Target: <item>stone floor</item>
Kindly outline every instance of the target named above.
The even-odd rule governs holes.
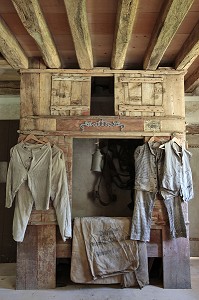
[[[63,287],[59,287],[53,290],[35,290],[23,291],[15,290],[15,274],[16,264],[0,264],[0,300],[12,300],[10,299],[19,300],[103,300],[133,300],[131,299],[140,300],[142,299],[147,300],[199,300],[199,257],[195,258],[191,258],[191,275],[192,289],[187,289],[179,290],[163,289],[159,284],[146,286],[141,290],[134,288],[130,288],[122,289],[116,285],[117,286],[104,286],[82,285],[78,285],[70,283]]]

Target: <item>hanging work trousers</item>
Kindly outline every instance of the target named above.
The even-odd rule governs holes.
[[[132,220],[131,235],[131,239],[136,240],[144,241],[145,242],[150,241],[150,230],[151,226],[152,214],[156,197],[156,192],[150,192],[135,190],[135,204],[133,216]],[[163,199],[164,204],[167,210],[170,228],[170,234],[171,238],[187,237],[186,228],[184,217],[182,209],[182,201],[180,196],[176,196],[169,199]]]

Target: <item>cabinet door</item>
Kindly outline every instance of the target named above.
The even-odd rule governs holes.
[[[163,99],[163,77],[153,77],[153,74],[149,77],[144,77],[138,74],[121,74],[119,75],[115,75],[115,115],[132,116],[142,117],[143,116],[164,116]]]
[[[61,75],[57,75],[52,76],[52,82],[51,105],[51,115],[64,115],[68,116],[79,115],[90,115],[90,109],[91,87],[91,77],[87,76],[82,76],[66,74]]]

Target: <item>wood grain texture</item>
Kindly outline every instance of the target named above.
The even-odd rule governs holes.
[[[23,68],[27,69],[29,65],[28,62],[28,58],[17,40],[6,24],[2,18],[1,16],[0,19],[0,33],[1,31],[0,38],[0,51],[3,55],[7,61],[12,67],[12,68],[17,69]]]
[[[28,32],[33,38],[37,44],[42,54],[42,56],[47,66],[51,68],[61,68],[61,62],[55,45],[49,29],[45,20],[38,0],[11,0],[24,26]]]
[[[185,88],[186,92],[193,92],[198,85],[199,83],[199,67],[186,79],[185,84]]]
[[[133,28],[136,16],[138,4],[139,0],[119,0],[118,2],[117,15],[115,31],[115,35],[113,45],[112,55],[111,66],[114,69],[122,69],[124,65],[128,46],[131,39],[132,33]]]
[[[158,66],[164,54],[171,42],[174,36],[184,19],[194,1],[195,0],[188,0],[184,1],[178,0],[170,0],[165,2],[165,6],[160,15],[154,29],[144,60],[143,67],[145,69],[155,70]]]
[[[189,36],[183,45],[183,46],[178,54],[176,59],[175,62],[175,68],[178,70],[184,69],[188,69],[189,67],[198,56],[199,54],[199,21]]]
[[[20,93],[20,82],[18,81],[0,81],[0,95],[19,95]]]
[[[186,238],[169,239],[169,235],[165,227],[162,232],[163,248],[163,284],[164,288],[171,289],[191,289],[190,268],[190,259],[189,240],[190,239]]]
[[[78,62],[81,69],[92,69],[93,67],[93,58],[91,41],[90,34],[88,26],[87,14],[86,9],[86,1],[84,0],[64,0],[65,5],[67,12],[68,19],[72,35],[76,53]]]
[[[16,288],[18,290],[29,290],[46,289],[50,289],[55,288],[56,284],[55,280],[56,278],[55,274],[56,270],[56,225],[43,225],[39,226],[28,226],[27,228],[25,237],[23,243],[17,243],[17,265]]]

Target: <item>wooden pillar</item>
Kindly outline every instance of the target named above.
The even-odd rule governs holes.
[[[56,287],[56,225],[54,224],[52,225],[29,225],[27,228],[25,237],[23,242],[17,244],[17,265],[16,288],[18,290],[22,290],[51,289]]]
[[[190,257],[189,236],[189,232],[188,211],[188,207],[184,202],[183,207],[184,215],[187,226],[187,238],[183,238],[171,239],[169,237],[168,228],[163,226],[162,233],[162,237],[163,259],[163,284],[164,288],[173,289],[191,289],[190,261]]]

